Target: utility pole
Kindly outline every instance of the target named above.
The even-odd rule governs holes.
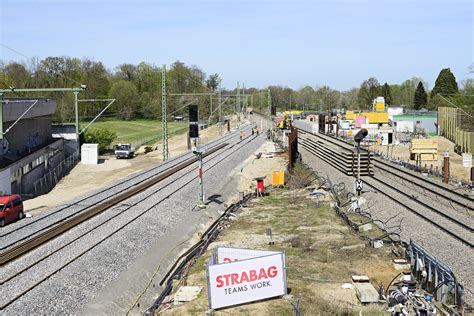
[[[222,134],[222,110],[221,95],[221,91],[219,88],[218,95],[219,112],[219,136],[223,135]]]
[[[242,88],[242,110],[241,108],[242,113],[245,113],[247,104],[246,103],[246,98],[245,83],[243,83]]]
[[[203,179],[203,160],[202,155],[203,157],[203,152],[201,151],[199,151],[197,155],[198,155],[199,159],[199,168],[198,172],[199,184],[200,189],[199,192],[199,200],[197,206],[202,209],[206,207],[205,202],[204,188]]]
[[[210,110],[209,121],[208,125],[210,126],[211,124],[211,120],[212,116],[213,108],[212,100],[213,94],[210,94]]]
[[[270,127],[270,140],[273,141],[273,137],[272,133],[273,128],[272,115],[272,108],[271,95],[271,91],[269,87],[268,89],[268,105],[269,109]]]
[[[237,83],[237,89],[236,106],[236,113],[238,117],[237,117],[239,124],[239,128],[240,126],[240,106],[241,108],[240,101],[240,86],[238,81]]]
[[[162,70],[162,127],[163,157],[163,161],[164,161],[168,160],[169,156],[168,143],[168,139],[167,118],[167,105],[166,84],[166,65],[163,65]]]
[[[79,154],[80,149],[79,132],[79,123],[78,104],[78,91],[73,91],[74,97],[75,115],[75,123],[76,135],[77,151]]]

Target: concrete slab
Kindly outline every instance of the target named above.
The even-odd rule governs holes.
[[[361,232],[366,232],[372,230],[372,225],[371,223],[367,223],[367,224],[362,225],[358,227],[360,233]]]
[[[395,258],[397,259],[393,259],[393,265],[396,270],[406,270],[410,271],[411,270],[411,266],[409,262],[405,259],[399,258]]]
[[[361,282],[355,282],[354,285],[356,290],[357,296],[359,299],[361,303],[377,303],[379,300],[379,294],[372,284],[367,282],[359,283]]]
[[[378,240],[373,243],[373,248],[378,249],[378,248],[382,248],[384,244],[382,240]]]
[[[178,290],[174,296],[174,305],[178,305],[184,302],[189,302],[197,298],[202,289],[202,287],[198,286],[181,286]]]

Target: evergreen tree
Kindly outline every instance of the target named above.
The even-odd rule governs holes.
[[[368,78],[370,79],[364,81],[361,85],[358,94],[358,100],[359,108],[363,109],[367,109],[371,107],[372,102],[376,97],[380,95],[380,85],[377,79],[373,77]]]
[[[457,94],[458,92],[458,87],[455,76],[453,74],[450,69],[451,68],[444,68],[446,69],[442,69],[437,78],[433,89],[431,92],[431,96],[432,98],[438,94],[438,93],[444,95]]]
[[[390,86],[386,83],[382,86],[381,93],[385,100],[385,103],[388,105],[392,104],[392,100],[393,100]]]
[[[427,105],[427,95],[425,91],[424,87],[421,81],[419,82],[414,95],[414,108],[418,110]]]

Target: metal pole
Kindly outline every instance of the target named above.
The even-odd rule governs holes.
[[[78,93],[80,92],[75,91],[73,92],[74,96],[75,115],[75,120],[76,138],[76,143],[77,147],[76,150],[79,156],[80,152],[79,131],[79,122],[78,103]]]
[[[238,81],[237,83],[237,89],[236,106],[236,111],[237,117],[239,124],[239,128],[240,126],[240,86]]]
[[[360,150],[360,142],[358,142],[357,150],[358,154],[358,173],[357,178],[359,184],[360,182],[360,167],[361,163]],[[357,191],[357,195],[360,195],[361,192],[358,189]]]
[[[213,94],[208,95],[210,96],[210,108],[209,123],[209,127],[211,124],[212,113],[213,111],[212,98]]]
[[[272,108],[271,95],[271,91],[269,87],[268,90],[268,105],[269,109],[270,127],[270,140],[273,141],[272,128],[273,130],[272,113]]]
[[[169,156],[168,143],[168,139],[167,118],[167,105],[166,84],[166,65],[163,65],[162,72],[162,131],[163,153],[163,161],[164,161],[168,160]]]
[[[202,153],[199,153],[199,172],[198,170],[199,182],[200,189],[199,196],[199,207],[201,207],[201,208],[205,206],[204,194],[203,183],[203,168]]]
[[[219,89],[218,96],[219,112],[219,136],[223,135],[222,134],[222,109],[221,96],[221,92]]]

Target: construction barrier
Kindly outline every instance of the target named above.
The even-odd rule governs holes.
[[[281,186],[283,186],[285,181],[284,182],[285,172],[283,171],[273,171],[272,180],[272,185]]]
[[[455,143],[455,148],[458,153],[474,153],[474,120],[472,115],[460,109],[452,107],[438,107],[438,125],[439,135],[445,137]]]

